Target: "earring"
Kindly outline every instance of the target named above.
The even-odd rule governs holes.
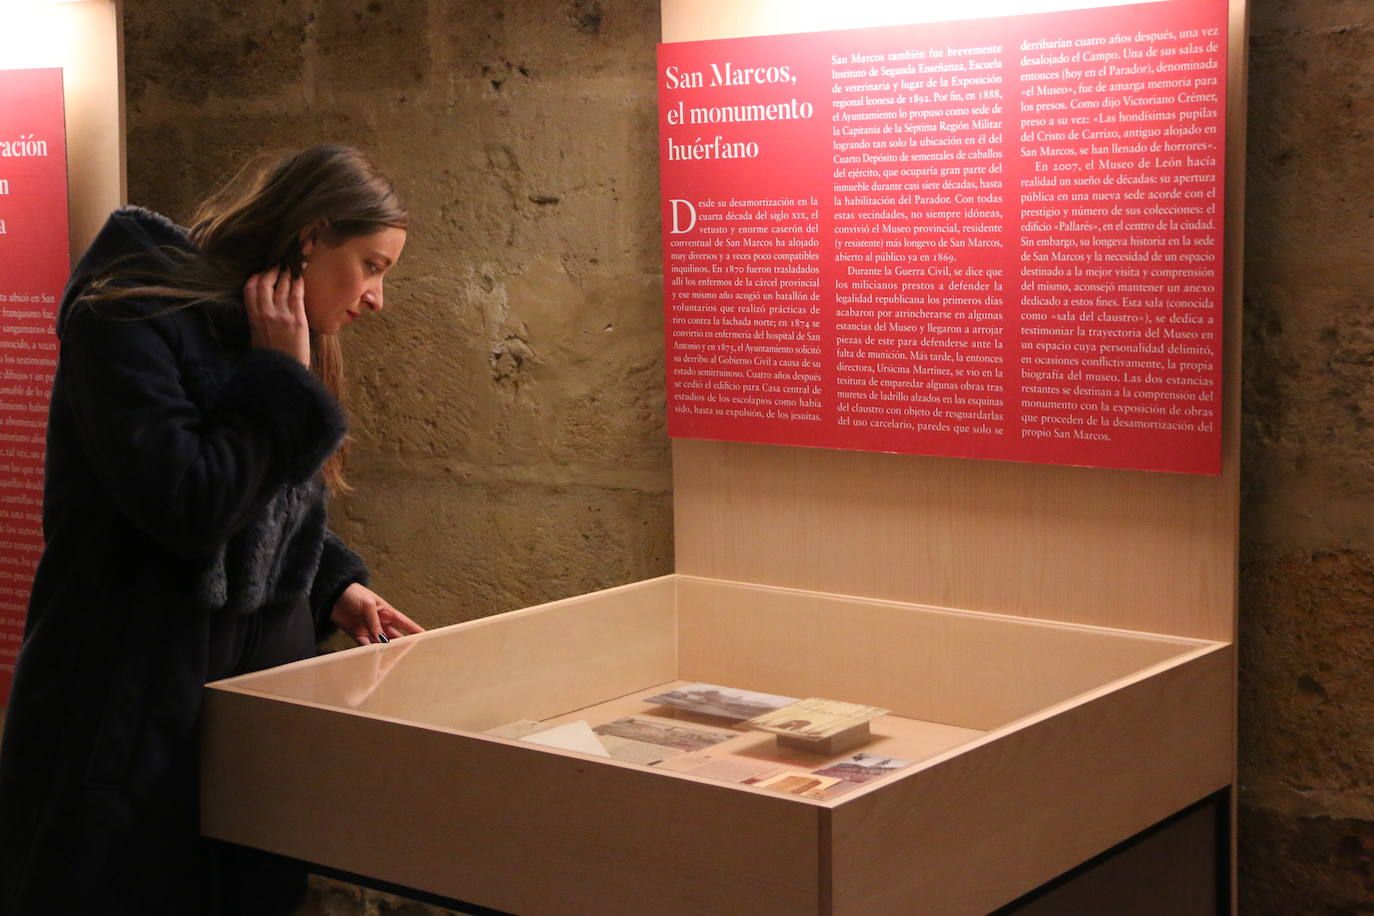
[[[307,269],[309,263],[307,259],[302,258],[300,265],[300,271],[303,272]]]

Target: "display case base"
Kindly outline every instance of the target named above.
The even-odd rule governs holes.
[[[511,913],[863,913],[986,914],[1231,783],[1232,647],[1223,643],[674,575],[210,684],[205,708],[202,823],[205,834],[406,887]],[[644,710],[647,697],[693,680],[785,695],[834,697],[893,710],[872,723],[874,749],[912,764],[833,799],[806,797],[484,735],[487,730],[518,719],[592,722]],[[770,734],[753,733],[732,753],[781,754]]]

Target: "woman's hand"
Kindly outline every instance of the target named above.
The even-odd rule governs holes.
[[[381,641],[377,634],[383,634],[389,639],[409,634],[424,632],[423,628],[393,607],[374,592],[360,584],[354,583],[345,590],[336,603],[331,613],[330,620],[362,646]]]
[[[309,329],[304,306],[304,279],[289,272],[275,267],[249,277],[243,291],[253,347],[264,349],[274,349],[295,358],[308,368],[310,363]]]

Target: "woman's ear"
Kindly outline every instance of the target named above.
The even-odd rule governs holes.
[[[311,253],[316,244],[319,233],[326,223],[322,220],[318,220],[300,229],[298,237],[302,257],[308,257]]]

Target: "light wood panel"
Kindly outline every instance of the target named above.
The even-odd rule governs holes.
[[[912,605],[686,577],[679,577],[679,676],[793,696],[823,696],[890,708],[898,715],[978,729],[992,729],[1201,647],[1204,642],[1051,624],[1029,619],[924,608]]]
[[[207,691],[203,762],[203,831],[214,836],[398,884],[520,913],[750,913],[971,912],[1013,897],[1219,787],[1230,778],[1231,647],[838,597],[677,578],[617,589],[217,683]],[[518,718],[605,720],[641,710],[654,690],[683,681],[670,678],[626,695],[623,672],[661,670],[662,659],[616,661],[614,676],[565,664],[551,644],[571,638],[570,653],[608,645],[624,656],[661,653],[662,639],[618,641],[637,628],[636,603],[649,604],[655,634],[677,591],[684,625],[682,674],[720,653],[746,686],[761,686],[745,665],[752,655],[763,673],[797,664],[798,687],[815,685],[825,621],[852,619],[875,640],[854,643],[853,683],[893,698],[924,676],[954,681],[945,703],[959,720],[986,703],[987,684],[1007,693],[1005,715],[1021,714],[1022,691],[1049,705],[984,731],[885,715],[876,721],[874,751],[917,761],[915,766],[830,801],[816,801],[456,731],[433,720],[493,725]],[[773,747],[771,736],[740,735],[728,752],[786,764],[799,756]],[[800,652],[753,638],[791,632],[798,624],[815,632]],[[512,680],[511,704],[496,710],[487,701],[504,668]],[[924,670],[944,655],[963,670]],[[467,681],[454,662],[486,673]],[[1043,677],[1059,687],[1059,697],[1036,685]],[[393,659],[376,684],[366,676]],[[1066,677],[1035,667],[1077,669]]]
[[[820,912],[819,806],[759,790],[724,791],[722,786],[516,743],[474,737],[218,689],[209,693],[204,720],[202,829],[205,834],[525,916],[578,913],[639,915],[651,913],[774,914],[785,916]]]
[[[834,913],[921,913],[927,916],[982,916],[1231,782],[1233,753],[1228,731],[1233,678],[1231,646],[1221,646],[1178,666],[1072,708],[1048,711],[1036,722],[1005,734],[991,733],[978,745],[906,778],[888,783],[833,810]]]
[[[687,440],[674,441],[676,567],[679,573],[1220,640],[1233,638],[1236,503],[1232,480],[1223,479]]]
[[[233,679],[236,689],[402,719],[413,723],[481,731],[520,718],[544,719],[675,678],[676,674],[675,586],[671,575],[450,627]]]

